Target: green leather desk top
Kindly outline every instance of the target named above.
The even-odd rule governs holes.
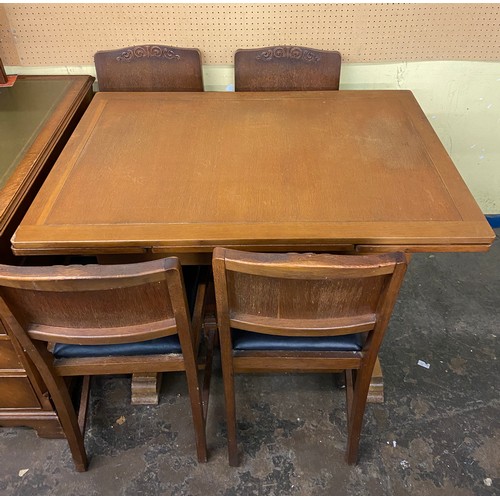
[[[42,80],[18,79],[13,87],[0,88],[0,190],[4,186],[27,150],[35,139],[39,131],[67,91],[72,81],[64,76],[59,79]]]

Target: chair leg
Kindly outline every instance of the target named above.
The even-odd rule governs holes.
[[[84,445],[84,439],[79,427],[78,419],[68,389],[66,382],[54,369],[52,353],[47,350],[47,343],[30,339],[26,333],[16,321],[0,296],[0,309],[4,317],[9,321],[8,332],[15,343],[25,351],[41,376],[53,404],[63,431],[67,439],[77,472],[85,472],[88,467],[88,461]]]
[[[88,468],[88,460],[84,445],[84,437],[79,425],[79,419],[76,413],[65,379],[54,371],[52,354],[46,350],[46,343],[36,341],[42,346],[36,349],[34,345],[25,344],[28,354],[40,373],[46,386],[55,409],[63,431],[66,437],[75,466],[76,471],[81,472],[85,472]],[[81,390],[85,390],[85,385]]]
[[[214,349],[218,331],[216,325],[205,325],[204,327],[205,333],[206,351],[203,375],[202,395],[203,413],[205,421],[206,422],[208,414],[208,410],[210,391],[210,386],[212,369]]]
[[[79,408],[78,415],[78,423],[80,431],[83,437],[85,432],[86,420],[88,408],[90,392],[90,376],[86,374],[83,379],[81,391]]]
[[[355,372],[354,387],[352,394],[352,401],[348,405],[348,436],[346,454],[346,460],[349,465],[353,465],[357,463],[357,459],[362,425],[371,378],[373,367],[366,366]]]
[[[63,430],[68,442],[75,466],[75,469],[79,472],[83,472],[87,470],[88,466],[88,461],[84,445],[84,437],[80,430],[78,419],[75,411],[65,382],[61,377],[56,376],[51,380],[45,379],[46,384]]]
[[[237,436],[236,414],[235,401],[234,378],[234,373],[232,365],[232,358],[226,360],[223,352],[221,352],[224,390],[225,399],[226,419],[227,431],[228,447],[229,465],[235,467],[239,465],[238,457]]]
[[[196,444],[198,462],[207,462],[207,448],[205,426],[205,421],[202,401],[202,397],[198,374],[197,361],[192,350],[192,346],[183,346],[184,356],[185,370],[191,407]]]
[[[198,380],[192,380],[193,377],[187,374],[188,382],[188,388],[190,399],[191,407],[195,436],[198,462],[202,463],[207,462],[207,457],[208,455],[207,450],[205,426],[205,421],[203,413],[203,408],[200,389]]]
[[[354,378],[353,374],[353,370],[347,369],[344,373],[345,377],[346,397],[346,406],[347,422],[349,422],[351,413],[353,396],[353,382]]]

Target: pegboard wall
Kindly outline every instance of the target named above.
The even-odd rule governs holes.
[[[204,64],[232,64],[234,49],[286,44],[340,50],[344,62],[370,62],[432,60],[500,60],[500,4],[326,4],[196,4],[192,3],[162,4],[58,4],[0,4],[0,56],[6,65],[36,66],[85,65],[93,64],[93,55],[96,51],[147,43],[157,43],[182,47],[197,47],[202,51]]]

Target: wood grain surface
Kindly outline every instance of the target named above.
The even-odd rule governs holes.
[[[95,97],[12,240],[14,253],[129,253],[148,250],[171,252],[210,252],[217,245],[263,250],[284,249],[333,249],[337,245],[391,246],[392,250],[410,245],[413,251],[431,246],[436,251],[487,250],[495,237],[481,211],[410,91],[342,91],[338,92],[166,93],[99,93]]]

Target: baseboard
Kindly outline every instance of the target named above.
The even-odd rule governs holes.
[[[492,228],[496,228],[500,227],[500,214],[488,214],[490,215],[485,215],[485,216]]]

